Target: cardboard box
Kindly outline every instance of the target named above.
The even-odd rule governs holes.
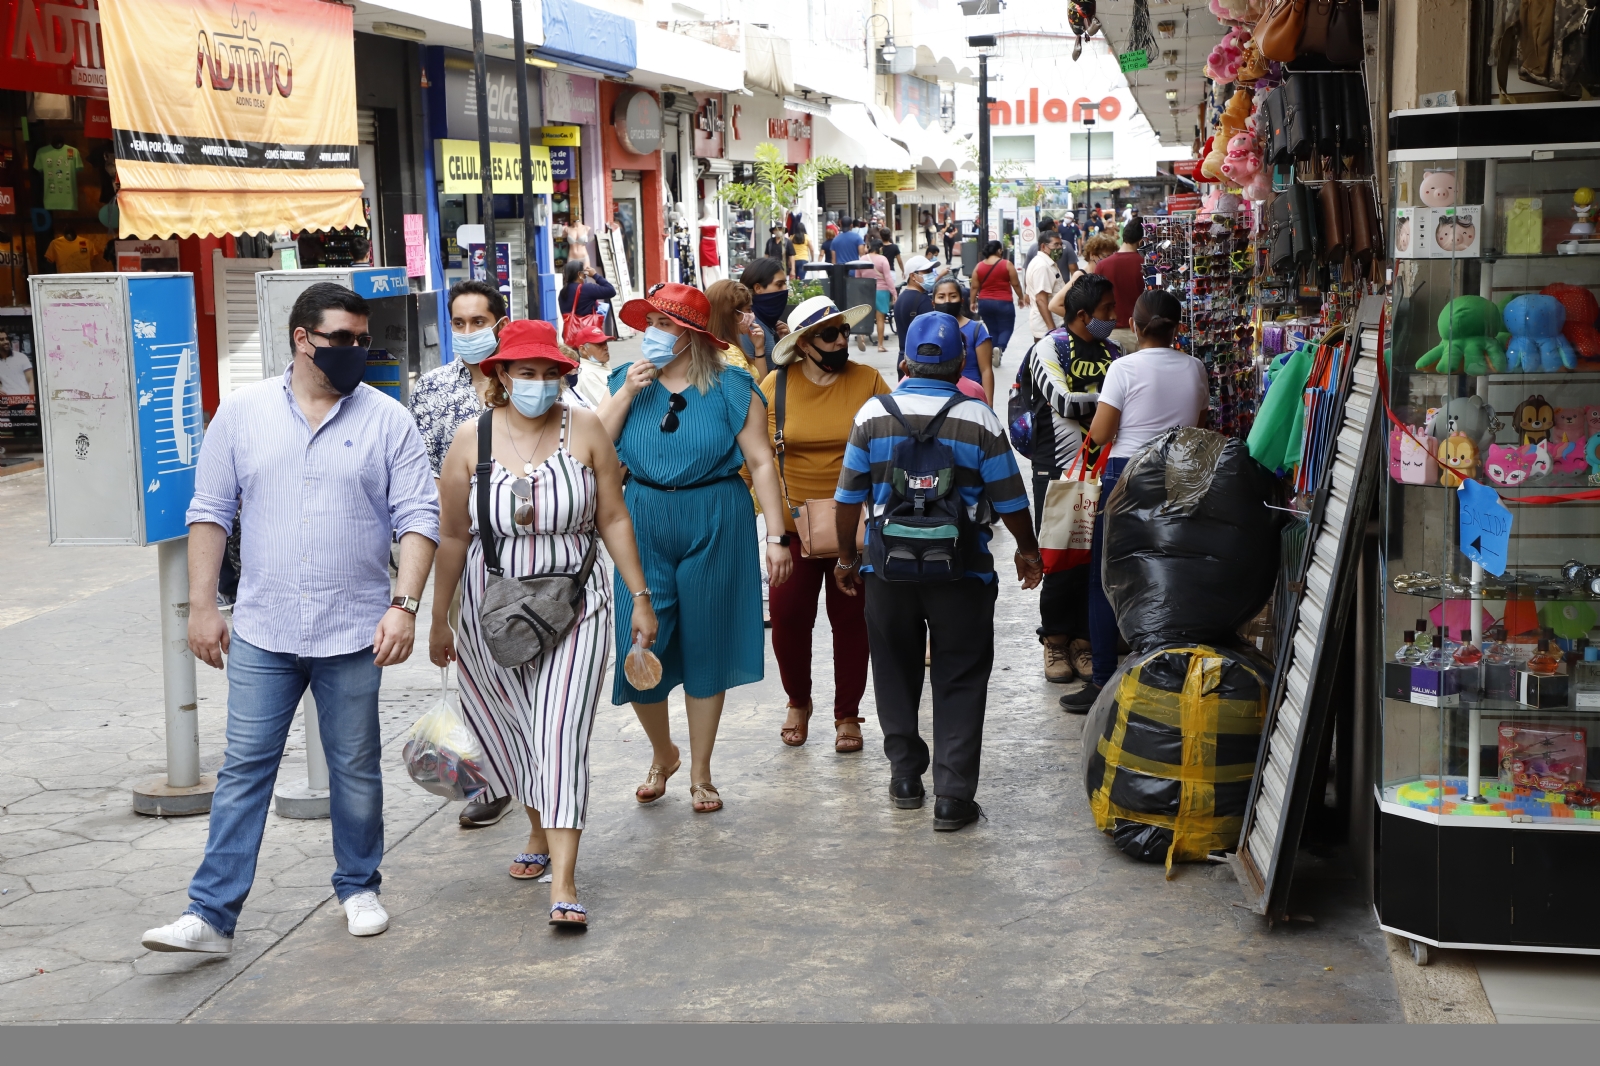
[[[1422,667],[1411,667],[1410,703],[1431,707],[1452,707],[1478,702],[1481,696],[1477,667],[1454,667],[1444,670],[1434,670]]]
[[[1483,680],[1484,694],[1486,698],[1513,701],[1517,698],[1517,671],[1512,664],[1487,664],[1483,665]]]
[[[1390,661],[1385,664],[1384,674],[1383,695],[1387,698],[1409,703],[1411,695],[1411,677],[1412,665]]]

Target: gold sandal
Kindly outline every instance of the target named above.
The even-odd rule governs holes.
[[[866,720],[861,717],[848,718],[835,720],[836,732],[835,749],[836,753],[854,753],[862,751],[864,746],[864,740],[859,730],[854,734],[845,734],[838,728],[847,723],[859,725]]]
[[[666,782],[681,768],[681,756],[669,769],[653,763],[648,769],[646,781],[635,789],[635,800],[641,804],[649,804],[663,797],[666,793]],[[644,794],[647,790],[651,793],[648,797]]]
[[[695,804],[695,813],[711,813],[722,808],[719,791],[710,782],[691,784],[691,795]],[[700,804],[712,804],[716,806],[701,807]]]
[[[798,747],[806,743],[809,733],[809,724],[814,708],[809,703],[804,709],[803,715],[798,726],[784,726],[780,731],[780,738],[785,745]],[[799,707],[789,703],[789,707],[796,711],[801,711]]]

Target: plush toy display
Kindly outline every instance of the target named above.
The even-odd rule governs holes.
[[[1439,344],[1419,357],[1416,364],[1418,370],[1444,374],[1463,372],[1470,375],[1483,375],[1492,372],[1505,372],[1507,367],[1504,349],[1496,338],[1502,326],[1500,311],[1492,301],[1478,296],[1464,295],[1454,298],[1440,313],[1437,325],[1441,339]]]
[[[1573,212],[1575,220],[1570,229],[1570,234],[1580,236],[1589,236],[1595,233],[1595,224],[1593,220],[1595,209],[1595,191],[1588,187],[1580,187],[1573,193]]]
[[[1234,25],[1245,22],[1254,22],[1249,16],[1249,5],[1248,0],[1209,0],[1208,8],[1223,24]]]
[[[1563,368],[1570,370],[1576,367],[1576,351],[1562,332],[1567,313],[1560,301],[1551,295],[1529,294],[1516,297],[1507,304],[1503,322],[1511,338],[1506,350],[1508,367],[1511,371],[1532,372],[1554,372]]]
[[[1219,184],[1224,181],[1224,175],[1221,168],[1226,158],[1226,140],[1219,134],[1206,140],[1203,146],[1204,152],[1200,169],[1200,176],[1206,181]]]
[[[1551,442],[1551,455],[1553,466],[1553,473],[1565,475],[1582,474],[1587,470],[1586,450],[1587,440]]]
[[[1258,187],[1258,180],[1263,174],[1261,152],[1253,134],[1246,132],[1239,132],[1229,141],[1227,154],[1221,168],[1224,176],[1242,189],[1246,197],[1253,200],[1264,199],[1266,191],[1270,190],[1270,177],[1267,178],[1265,190]],[[1253,194],[1260,192],[1260,197]]]
[[[1581,445],[1588,435],[1586,427],[1586,408],[1557,408],[1554,413],[1554,423],[1551,434],[1551,440],[1555,443],[1577,443]]]
[[[1405,484],[1430,485],[1437,483],[1439,472],[1433,449],[1435,445],[1415,427],[1395,427],[1390,434],[1390,474],[1392,479]]]
[[[1423,205],[1434,208],[1455,206],[1456,188],[1456,177],[1454,170],[1431,169],[1425,170],[1417,193]]]
[[[1600,485],[1600,432],[1590,436],[1585,452],[1586,463],[1588,470],[1588,482],[1593,485]]]
[[[1441,468],[1439,483],[1445,487],[1456,488],[1465,480],[1470,480],[1475,476],[1478,457],[1478,448],[1464,433],[1453,433],[1438,445],[1438,461]]]
[[[1589,289],[1565,283],[1553,283],[1540,290],[1541,294],[1553,297],[1563,305],[1567,317],[1561,331],[1581,359],[1600,359],[1600,329],[1595,328],[1600,317],[1600,303]]]
[[[1517,405],[1513,413],[1513,428],[1518,434],[1520,444],[1527,445],[1536,444],[1547,440],[1554,425],[1554,410],[1542,395],[1532,395]]]
[[[1532,454],[1530,450],[1518,445],[1491,444],[1487,451],[1487,459],[1484,467],[1486,475],[1493,484],[1506,487],[1514,487],[1523,483],[1530,476],[1532,467]]]
[[[1600,405],[1590,405],[1585,408],[1586,420],[1586,434],[1591,437],[1600,436]]]
[[[1480,455],[1487,451],[1501,425],[1492,406],[1482,396],[1471,395],[1451,400],[1431,415],[1427,423],[1427,434],[1437,440],[1443,440],[1453,433],[1463,433],[1477,445]]]
[[[1234,81],[1244,57],[1243,48],[1244,42],[1250,38],[1250,32],[1240,27],[1234,27],[1218,42],[1209,55],[1204,68],[1205,74],[1220,86]]]

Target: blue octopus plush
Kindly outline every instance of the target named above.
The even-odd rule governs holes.
[[[1507,351],[1509,369],[1514,372],[1555,372],[1562,369],[1576,369],[1577,355],[1570,341],[1562,333],[1567,312],[1556,297],[1537,294],[1527,294],[1515,298],[1507,304],[1504,314],[1504,324],[1510,335]]]

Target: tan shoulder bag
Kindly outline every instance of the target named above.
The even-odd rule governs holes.
[[[785,503],[794,519],[803,558],[836,558],[839,554],[836,525],[837,503],[832,497],[806,500],[797,508],[789,498],[784,465],[784,435],[786,400],[786,385],[789,368],[785,368],[777,376],[774,406],[775,427],[774,445]],[[865,525],[867,508],[862,507],[856,534],[856,547],[859,553],[865,547]]]

